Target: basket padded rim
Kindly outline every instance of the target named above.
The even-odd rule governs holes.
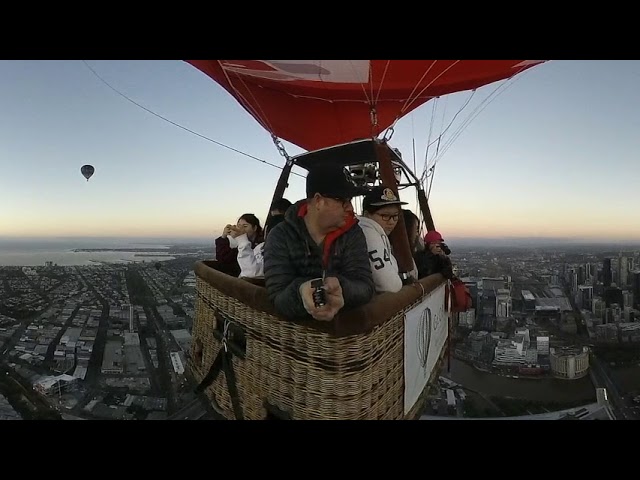
[[[425,296],[436,289],[446,280],[441,274],[435,274],[424,278],[413,284],[404,286],[400,291],[395,293],[387,292],[378,294],[366,305],[340,313],[330,322],[322,322],[311,319],[286,319],[278,315],[268,298],[266,289],[239,278],[230,276],[215,269],[216,261],[206,260],[196,261],[194,269],[195,274],[210,285],[224,294],[234,298],[256,310],[272,315],[279,321],[293,322],[338,337],[363,334],[367,333],[416,301],[423,296],[423,288]]]

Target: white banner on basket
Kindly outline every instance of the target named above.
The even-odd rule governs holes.
[[[405,382],[404,399],[404,411],[406,415],[418,400],[428,381],[445,344],[448,333],[448,317],[445,308],[445,284],[443,284],[426,297],[422,302],[406,313],[405,318],[404,359],[404,378]]]

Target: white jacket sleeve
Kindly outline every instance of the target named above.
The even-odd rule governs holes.
[[[364,217],[360,217],[360,225],[365,235],[370,263],[376,290],[378,293],[385,292],[398,292],[402,287],[402,281],[399,275],[397,262],[391,251],[391,246],[387,236],[379,225],[373,220]]]
[[[263,269],[264,267],[262,254],[264,246],[264,242],[256,246],[253,250],[246,234],[244,234],[236,237],[238,252],[237,260],[241,270],[240,277],[254,278],[264,276]]]

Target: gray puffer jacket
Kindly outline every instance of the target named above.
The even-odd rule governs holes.
[[[280,315],[290,318],[309,317],[303,305],[298,288],[305,282],[323,275],[323,265],[326,265],[325,277],[336,276],[341,284],[345,304],[343,309],[358,307],[370,301],[376,292],[368,256],[365,236],[355,218],[350,219],[343,228],[329,234],[321,245],[317,245],[308,233],[304,220],[307,209],[306,199],[298,202],[287,210],[284,221],[279,224],[268,233],[264,248],[264,270],[265,282],[269,297]]]

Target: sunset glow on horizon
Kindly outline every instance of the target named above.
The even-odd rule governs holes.
[[[101,83],[81,61],[4,61],[0,61],[0,198],[0,237],[126,237],[214,238],[243,213],[254,212],[263,223],[281,170],[235,152],[232,148],[279,166],[285,164],[267,132],[223,89],[184,61],[90,61],[90,65],[110,84],[153,112],[231,148],[225,148],[154,116],[122,98]],[[462,132],[437,165],[429,203],[436,227],[447,238],[545,237],[640,242],[640,223],[634,210],[640,201],[637,125],[640,121],[639,61],[551,61],[528,71],[495,99]],[[417,174],[422,171],[432,114],[430,101],[398,123],[390,144],[402,151],[404,162],[413,167],[415,141]],[[469,91],[439,99],[434,130],[442,133],[469,97]],[[451,134],[496,87],[481,88],[446,134]],[[285,197],[294,202],[304,197],[304,178],[292,176]],[[79,174],[82,164],[94,164],[96,172],[88,182]],[[399,193],[416,212],[415,190],[407,188]],[[299,154],[302,150],[286,143],[288,154]]]

